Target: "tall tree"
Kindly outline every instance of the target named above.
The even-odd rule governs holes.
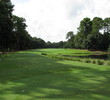
[[[66,39],[68,39],[68,40],[64,46],[66,48],[74,48],[74,38],[75,36],[73,31],[69,31],[66,35]]]
[[[25,24],[26,20],[24,18],[13,15],[13,22],[14,26],[13,30],[15,37],[15,42],[16,40],[15,44],[16,42],[15,46],[16,44],[16,49],[18,50],[26,48],[25,47],[25,43],[28,33],[26,30],[27,24],[26,26],[26,22]]]
[[[92,28],[92,20],[91,22],[90,18],[84,18],[80,23],[80,25],[78,29],[78,33],[80,33],[86,36],[91,32]]]
[[[110,33],[110,16],[109,18],[105,18],[104,21],[103,25],[104,33]]]
[[[90,18],[85,18],[80,22],[80,26],[79,26],[77,35],[75,35],[74,42],[76,48],[85,49],[87,48],[87,39],[86,39],[88,35],[89,34],[90,34],[92,30],[92,20],[91,22]]]
[[[66,34],[66,39],[72,39],[70,38],[74,37],[73,31],[71,31]]]
[[[8,49],[10,46],[11,37],[13,34],[12,33],[13,27],[12,16],[13,6],[10,0],[0,0],[0,47],[3,53],[4,53],[4,49]]]
[[[108,48],[110,44],[110,18],[106,18],[104,19],[103,28],[104,31],[103,36],[103,47],[104,49],[108,49]]]
[[[91,22],[90,18],[84,18],[81,22],[80,20],[80,25],[78,29],[78,33],[74,36],[74,41],[72,43],[74,43],[74,46],[75,48],[86,49],[102,50],[107,50],[110,44],[110,18],[106,18],[103,20],[102,18],[98,17],[94,17],[92,21]],[[68,42],[67,41],[68,45],[72,44]]]
[[[102,29],[103,23],[103,22],[102,18],[98,17],[94,17],[92,21],[92,32],[90,33],[95,34],[99,34],[101,29]]]

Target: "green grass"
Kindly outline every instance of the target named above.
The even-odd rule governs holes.
[[[39,49],[37,53],[43,55],[53,58],[66,60],[75,61],[89,63],[91,63],[99,65],[110,65],[110,60],[108,59],[104,60],[106,59],[99,59],[91,58],[87,58],[83,57],[85,58],[80,58],[80,56],[84,56],[97,54],[102,55],[103,54],[107,54],[107,52],[103,52],[99,51],[98,52],[94,51],[83,50],[75,49]],[[36,53],[36,51],[34,50],[32,51],[30,51]]]
[[[2,56],[1,58],[0,65],[0,100],[110,100],[110,66],[104,66],[79,62],[56,59],[54,59],[41,55],[42,51],[44,53],[48,52],[53,53],[55,53],[54,49],[53,48],[53,52],[49,49],[49,51],[45,49],[40,50],[24,51],[20,52],[7,54]],[[63,52],[57,51],[58,52],[62,53]],[[64,51],[67,52],[69,51]]]
[[[100,54],[98,55],[103,54],[109,54],[107,52],[103,52],[99,51],[98,52],[85,50],[75,49],[38,49],[36,53],[36,50],[31,50],[27,52],[34,53],[41,54],[41,53],[49,55],[60,56],[82,56],[91,55],[94,54],[92,55],[96,54]]]
[[[90,54],[96,53],[91,51],[86,50],[72,49],[39,49],[38,48],[37,53],[42,53],[40,52],[52,55],[67,55],[65,54],[70,55],[76,55],[83,54],[81,55]],[[30,51],[31,53],[35,52],[36,54],[36,50],[32,50]]]

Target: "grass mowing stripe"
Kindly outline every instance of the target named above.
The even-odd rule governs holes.
[[[26,51],[21,51],[23,52],[9,54],[4,56],[2,62],[0,62],[0,100],[11,100],[89,100],[109,100],[110,98],[110,94],[109,96],[110,90],[110,67],[108,66],[104,66],[92,64],[77,62],[69,61],[65,60],[53,59],[40,55],[39,55],[43,50],[42,48],[42,51],[38,50]]]

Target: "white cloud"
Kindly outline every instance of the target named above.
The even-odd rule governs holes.
[[[65,40],[66,33],[69,31],[73,31],[76,32],[76,30],[80,22],[84,17],[88,17],[92,18],[96,16],[102,17],[103,18],[108,17],[110,16],[109,12],[110,12],[109,8],[110,6],[110,1],[108,0],[70,0],[19,0],[12,0],[12,4],[13,2],[15,5],[15,9],[14,14],[25,18],[27,22],[26,22],[28,26],[27,30],[30,32],[28,33],[32,35],[30,36],[34,36],[39,37],[47,41],[56,41]]]

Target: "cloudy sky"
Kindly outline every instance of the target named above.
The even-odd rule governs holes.
[[[104,18],[106,17],[110,17],[110,0],[11,0],[14,5],[15,5],[13,13],[18,16],[23,17],[26,19],[26,24],[28,25],[27,29],[29,33],[32,36],[36,36],[36,37],[44,39],[45,41],[49,41],[54,42],[65,40],[66,34],[69,31],[74,31],[75,34],[77,31],[77,27],[78,27],[81,20],[85,17],[90,17],[91,19],[94,17],[100,17]]]

